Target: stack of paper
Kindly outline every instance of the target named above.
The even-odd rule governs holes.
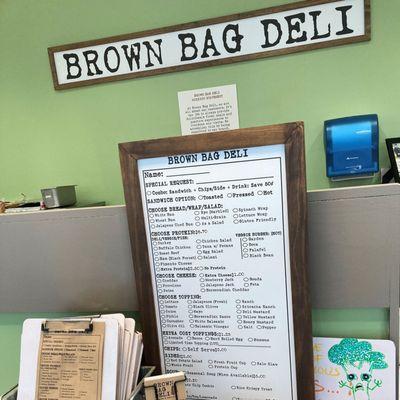
[[[117,379],[117,393],[116,398],[120,400],[127,400],[137,384],[143,350],[142,333],[135,331],[135,320],[131,318],[127,318],[122,314],[107,314],[100,317],[104,319],[113,319],[118,321],[119,333],[118,353],[119,357]]]
[[[56,391],[58,399],[69,398],[78,394],[73,391],[79,391],[79,399],[128,400],[137,383],[143,349],[142,334],[135,331],[135,321],[131,318],[127,318],[122,314],[109,314],[76,318],[68,318],[59,321],[66,325],[72,322],[88,321],[93,325],[99,327],[98,335],[95,331],[85,337],[85,332],[69,331],[61,336],[56,335],[61,333],[54,330],[54,341],[49,341],[50,334],[46,335],[47,343],[43,338],[43,324],[54,322],[54,320],[30,319],[24,321],[21,345],[21,359],[18,392],[18,400],[31,400],[37,397],[39,380],[38,369],[41,364],[40,376],[44,382],[50,382],[51,389],[48,394],[41,397],[50,399]],[[96,378],[101,392],[101,396],[94,393],[92,389],[96,386]],[[41,389],[47,390],[46,383],[41,385]],[[56,354],[54,360],[49,360],[52,354]],[[102,357],[102,362],[97,361],[96,357]],[[45,344],[47,353],[43,356]],[[80,385],[79,389],[75,388]]]

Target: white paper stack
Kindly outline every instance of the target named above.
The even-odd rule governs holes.
[[[93,323],[103,321],[105,325],[105,334],[103,356],[103,372],[101,400],[128,400],[137,383],[139,374],[143,347],[142,334],[135,331],[135,319],[127,318],[122,314],[107,314],[105,315],[88,316],[76,318],[66,318],[66,320],[88,318],[92,318]],[[21,343],[21,355],[18,391],[18,400],[31,400],[35,398],[38,361],[42,323],[46,321],[42,319],[29,319],[24,322]]]
[[[117,387],[116,400],[127,400],[137,384],[143,350],[142,334],[135,331],[135,320],[131,318],[127,318],[122,314],[105,314],[100,317],[106,319],[114,319],[118,321],[119,331],[118,369],[117,376]]]

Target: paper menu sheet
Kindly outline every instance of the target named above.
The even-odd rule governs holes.
[[[139,160],[138,165],[157,317],[159,340],[164,371],[184,370],[187,374],[188,398],[224,400],[247,398],[254,400],[296,400],[296,386],[291,294],[287,218],[285,158],[284,145],[275,145],[182,155]]]
[[[207,88],[178,92],[179,109],[182,135],[188,135],[211,132],[218,132],[235,129],[239,129],[239,122],[236,86],[236,84],[217,87]]]
[[[42,332],[40,341],[38,367],[38,376],[36,390],[36,398],[42,400],[51,400],[56,398],[60,400],[78,399],[81,400],[101,400],[103,364],[103,354],[105,327],[104,322],[93,323],[93,331],[89,333],[62,333]],[[64,325],[74,325],[69,322]]]

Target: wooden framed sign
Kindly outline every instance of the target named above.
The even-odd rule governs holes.
[[[259,10],[141,32],[52,47],[48,49],[55,90],[104,82],[120,80],[230,63],[363,41],[370,40],[370,0],[308,0]]]
[[[400,138],[389,138],[387,139],[386,140],[386,144],[389,157],[391,165],[391,169],[390,178],[394,178],[394,182],[400,183]]]
[[[141,310],[145,348],[145,362],[163,372],[185,371],[187,376],[188,398],[224,400],[240,399],[309,400],[314,399],[311,323],[311,313],[306,273],[306,200],[303,123],[291,123],[280,125],[237,130],[194,137],[177,137],[120,144],[120,154],[139,301]]]

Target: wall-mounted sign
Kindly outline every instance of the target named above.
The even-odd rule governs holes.
[[[388,138],[387,140],[386,138],[386,143],[390,161],[391,163],[391,169],[388,174],[388,178],[389,176],[391,180],[393,177],[395,182],[400,183],[400,138]]]
[[[226,85],[226,86],[207,88],[178,92],[178,97],[180,116],[181,129],[182,135],[186,135],[224,131],[238,129],[239,125],[236,85]]]
[[[217,18],[136,33],[48,48],[55,89],[61,89],[98,83],[139,77],[229,63],[363,41],[370,40],[370,0],[309,0],[291,4]]]
[[[186,371],[188,398],[224,400],[241,399],[314,400],[311,325],[311,313],[305,261],[306,247],[306,200],[304,166],[304,136],[302,123],[288,124],[190,136],[125,143],[120,145],[121,162],[140,307],[142,312],[146,362],[156,366],[161,372]]]

